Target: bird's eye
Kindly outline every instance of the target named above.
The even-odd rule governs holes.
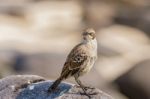
[[[89,33],[90,36],[93,36],[93,33]]]
[[[92,38],[93,40],[95,38],[95,34],[93,33],[89,33],[89,34]]]

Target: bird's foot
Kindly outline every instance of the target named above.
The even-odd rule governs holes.
[[[85,95],[90,99],[92,96],[90,94],[83,92],[85,93],[80,93],[80,95]]]
[[[86,90],[91,89],[92,90],[96,88],[89,86],[85,86],[84,89]]]
[[[92,95],[97,95],[99,93],[95,92],[91,93],[84,92],[79,94],[84,95],[85,95],[90,99],[92,98]]]
[[[83,89],[83,93],[79,93],[82,95],[84,95],[88,96],[89,99],[91,99],[92,95],[97,95],[98,93],[99,92],[94,92],[93,88],[94,89],[96,88],[88,87],[83,87],[85,88],[81,88]],[[89,90],[90,89],[92,90]]]
[[[76,87],[78,88],[82,88],[83,91],[79,93],[82,95],[86,95],[89,99],[91,99],[92,95],[97,95],[98,93],[97,91],[96,93],[94,89],[96,88],[87,86],[82,86],[82,87],[77,85]]]
[[[86,90],[91,89],[92,90],[96,88],[89,86],[84,86],[85,91]],[[75,87],[80,88],[82,87],[77,85],[77,86]]]
[[[81,95],[97,95],[99,93],[97,92],[89,92],[91,93],[84,92],[82,93],[80,92]]]

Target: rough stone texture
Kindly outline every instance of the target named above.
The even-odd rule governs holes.
[[[44,81],[46,80],[42,77],[33,75],[17,75],[15,76],[11,76],[4,78],[0,80],[0,99],[55,99],[53,98],[58,99],[88,99],[88,97],[86,95],[80,94],[84,92],[82,92],[81,88],[80,88],[75,85],[67,83],[61,83],[58,90],[52,93],[51,94],[47,93],[48,88],[52,83],[52,81]],[[88,88],[87,93],[96,93],[94,92],[98,93],[94,95],[91,95],[91,99],[112,99],[112,97],[103,92],[98,89],[89,89]]]
[[[15,98],[19,93],[21,90],[19,89],[22,89],[26,87],[31,83],[41,81],[45,79],[43,78],[35,75],[29,76],[31,75],[18,75],[16,76],[11,76],[4,78],[0,80],[0,99],[15,99]]]

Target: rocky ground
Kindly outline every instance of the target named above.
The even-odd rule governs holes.
[[[150,6],[149,0],[119,0],[121,1],[113,0],[89,0],[73,1],[61,0],[63,1],[55,0],[0,0],[0,78],[5,77],[9,75],[16,74],[32,74],[39,75],[45,77],[49,79],[55,79],[58,77],[67,55],[74,45],[80,42],[81,38],[81,34],[83,29],[88,27],[92,27],[96,30],[98,43],[98,59],[94,67],[90,73],[81,78],[85,84],[90,85],[90,84],[107,92],[117,99],[128,99],[130,95],[119,93],[121,92],[117,90],[123,88],[117,84],[119,83],[113,83],[122,77],[131,70],[137,67],[137,64],[145,63],[146,65],[150,63],[144,62],[150,59],[150,49],[149,36],[150,31],[149,27],[150,23]],[[73,79],[68,79],[69,82],[75,83]],[[142,77],[135,75],[140,80],[143,76]],[[146,78],[143,82],[149,82]],[[146,84],[142,83],[143,87]],[[143,88],[148,88],[147,86]]]
[[[50,86],[51,84],[52,86],[52,81],[46,80],[42,77],[34,75],[18,75],[14,76],[11,76],[4,78],[0,80],[0,99],[55,99],[90,99],[113,99],[112,97],[96,88],[94,89],[88,89],[86,90],[88,95],[90,96],[85,95],[79,86],[67,83],[61,83],[56,91],[52,93],[51,94],[47,91]]]

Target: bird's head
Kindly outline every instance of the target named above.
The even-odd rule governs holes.
[[[83,39],[88,41],[93,40],[97,37],[96,36],[94,29],[90,28],[89,28],[85,30],[84,29],[82,36],[83,34]]]

